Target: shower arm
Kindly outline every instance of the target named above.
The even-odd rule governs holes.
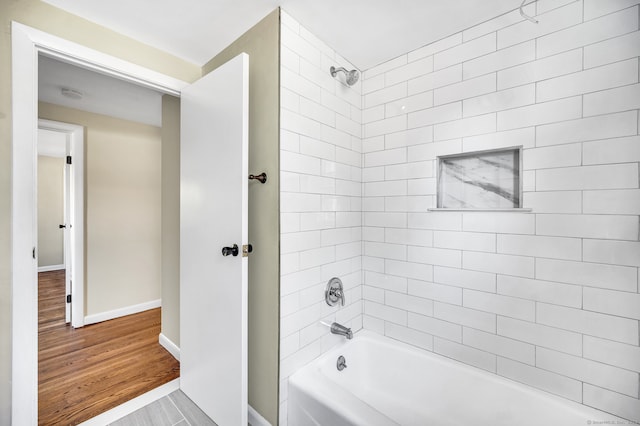
[[[339,71],[343,72],[347,75],[349,71],[343,67],[339,67],[337,68],[334,66],[333,65],[330,69],[331,76],[334,77],[336,76]]]

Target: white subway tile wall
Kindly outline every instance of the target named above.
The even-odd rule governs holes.
[[[320,323],[340,322],[356,331],[362,328],[363,301],[362,270],[362,165],[362,81],[351,87],[342,84],[344,74],[332,78],[328,68],[333,65],[350,69],[354,67],[282,11],[281,31],[281,131],[280,170],[282,182],[280,198],[281,220],[281,310],[280,336],[281,424],[286,424],[287,390],[288,377],[298,369],[328,350],[343,338],[329,334],[329,329]],[[395,311],[406,318],[408,309],[430,311],[431,300],[409,295],[396,291],[396,309],[383,304],[377,305],[392,318]],[[345,288],[345,306],[329,307],[324,300],[325,284],[334,276],[340,277]],[[395,98],[406,96],[406,82],[402,82],[399,89],[393,88],[377,94],[366,102],[382,106],[384,116],[384,104]],[[367,189],[377,195],[403,193],[383,182]],[[386,157],[375,153],[368,161],[373,164],[394,164],[392,156]],[[391,122],[383,125],[377,124],[375,132],[383,134],[396,126]],[[397,335],[411,337],[417,345],[420,341],[419,335],[410,329]],[[432,106],[421,97],[415,99],[415,108]],[[382,116],[374,114],[363,118],[378,123]],[[387,247],[371,247],[374,253],[387,253]],[[387,218],[372,217],[373,224],[382,225]],[[405,71],[410,78],[415,71],[409,67]],[[407,158],[401,157],[394,162],[405,163]],[[376,298],[369,289],[365,297]],[[405,189],[407,183],[398,181]]]
[[[640,167],[639,0],[542,0],[525,6],[541,22],[536,25],[522,19],[516,10],[364,71],[361,83],[347,90],[319,67],[347,62],[313,37],[284,13],[282,40],[282,261],[288,266],[282,278],[281,377],[285,386],[288,375],[329,348],[336,340],[316,323],[344,316],[355,329],[362,327],[636,422],[640,422]],[[529,212],[435,211],[437,156],[513,146],[523,146],[523,205]],[[346,308],[329,308],[322,300],[323,279],[329,279],[335,264],[348,288]],[[343,214],[353,214],[346,223],[338,219]],[[361,127],[341,125],[341,120]],[[343,170],[340,176],[327,170]]]
[[[388,261],[400,259],[407,265],[431,266],[433,275],[414,276],[408,285],[388,288],[374,295],[377,311],[365,310],[365,326],[375,323],[375,329],[397,339],[635,421],[639,421],[640,215],[638,109],[640,108],[640,85],[638,85],[640,32],[638,31],[638,1],[598,2],[598,1],[538,2],[538,26],[507,14],[451,37],[442,49],[419,48],[421,58],[434,57],[434,67],[406,79],[411,94],[433,92],[433,105],[406,112],[407,126],[416,131],[432,132],[422,143],[407,142],[407,164],[431,162],[430,174],[419,179],[435,179],[437,155],[518,146],[523,146],[524,207],[532,210],[520,213],[394,210],[393,221],[381,216],[395,202],[374,192],[369,193],[365,217],[378,218],[365,225],[369,230],[362,235],[366,246],[394,229],[393,250],[369,252],[365,248],[363,288],[378,286],[370,280],[369,265],[376,265],[376,283],[398,279],[397,273],[388,269]],[[390,320],[382,315],[390,295],[400,291],[433,302],[423,312],[409,310],[407,327],[422,333],[418,342],[429,342],[429,334],[434,343],[417,345],[415,337],[408,333],[388,332]],[[386,133],[375,132],[378,140],[368,139],[367,128],[381,129],[375,118],[365,124],[363,149],[378,165],[394,155],[397,164],[404,154],[398,150],[389,150],[385,142],[396,134],[390,127]],[[381,189],[391,181],[399,189],[418,185],[414,177],[391,176],[383,169],[374,173],[372,164],[363,162],[364,185]],[[399,68],[382,64],[365,75],[385,75],[388,80]],[[420,246],[404,236],[414,232],[433,232]],[[406,99],[394,98],[395,121]],[[383,84],[371,88],[367,96],[389,89]],[[407,67],[417,53],[410,53],[402,61]],[[434,192],[424,192],[434,208]],[[395,305],[394,318],[403,318]],[[393,77],[394,86],[406,82]],[[376,118],[384,123],[389,114]]]

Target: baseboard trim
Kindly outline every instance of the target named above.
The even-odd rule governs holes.
[[[60,264],[62,265],[53,265],[38,267],[38,272],[46,272],[53,271],[62,270],[66,269],[64,264]]]
[[[80,426],[102,426],[110,424],[152,403],[166,396],[180,388],[180,379],[178,378],[135,398],[113,408],[80,424]]]
[[[180,361],[180,348],[172,341],[168,338],[162,333],[160,333],[159,336],[159,344],[165,348],[176,360]]]
[[[129,315],[160,307],[161,307],[161,299],[155,300],[125,307],[106,312],[85,316],[84,321],[84,326],[105,321]]]
[[[273,426],[263,417],[250,405],[248,405],[248,422],[250,426]]]

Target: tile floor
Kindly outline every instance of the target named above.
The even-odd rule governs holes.
[[[183,393],[179,389],[166,396],[112,423],[111,426],[216,426],[216,424],[205,414]]]

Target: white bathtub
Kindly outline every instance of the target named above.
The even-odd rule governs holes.
[[[628,424],[625,420],[475,368],[367,331],[361,331],[350,341],[341,344],[289,378],[288,426],[304,426],[309,425],[332,426],[352,425],[373,426],[399,425],[408,426],[446,425],[477,426],[550,425],[554,426],[600,424]],[[340,371],[335,367],[339,355],[345,356],[347,368]]]

